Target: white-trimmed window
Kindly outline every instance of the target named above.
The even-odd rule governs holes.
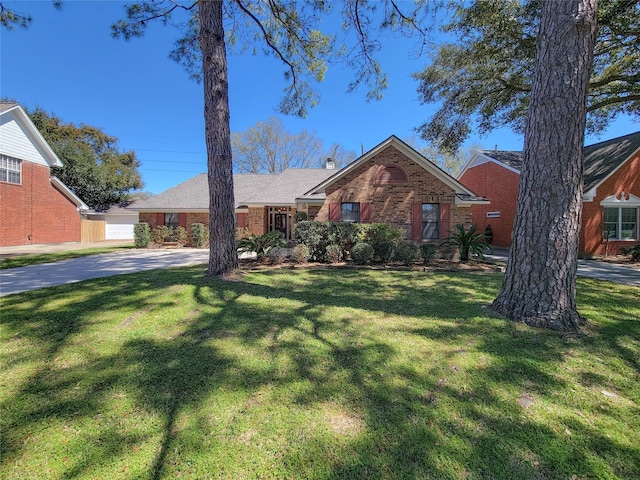
[[[440,239],[440,204],[426,203],[428,204],[422,204],[422,220],[421,239]]]
[[[0,182],[5,182],[20,185],[22,178],[21,171],[22,161],[5,155],[0,155]]]
[[[603,221],[603,226],[604,238],[610,240],[636,240],[640,239],[639,233],[640,213],[640,198],[630,195],[627,199],[623,193],[619,199],[612,195],[601,202],[604,210]]]

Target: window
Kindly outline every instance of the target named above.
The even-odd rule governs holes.
[[[387,165],[380,168],[377,173],[374,183],[379,185],[386,184],[400,184],[407,183],[407,175],[401,167],[394,165]]]
[[[341,222],[349,222],[356,223],[360,221],[360,203],[341,203]]]
[[[421,239],[440,239],[440,204],[430,204],[422,204],[422,230]]]
[[[164,225],[169,227],[176,228],[179,226],[179,214],[177,213],[165,213],[164,216]]]
[[[638,214],[640,209],[637,207],[604,207],[604,235],[607,240],[635,240],[639,239],[638,232]]]
[[[0,182],[6,182],[21,185],[21,160],[10,157],[1,154],[0,159]]]

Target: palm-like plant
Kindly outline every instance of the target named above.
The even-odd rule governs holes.
[[[237,244],[239,252],[255,252],[257,256],[257,260],[263,260],[267,254],[272,248],[283,247],[287,245],[287,243],[282,232],[276,230],[260,235],[252,235],[246,238],[239,239]]]
[[[492,251],[491,247],[486,242],[485,234],[479,232],[477,225],[472,225],[467,231],[463,224],[457,224],[450,237],[449,237],[442,243],[449,244],[454,244],[460,249],[460,262],[468,262],[470,253],[477,256],[482,260],[484,257],[484,252],[488,250]]]

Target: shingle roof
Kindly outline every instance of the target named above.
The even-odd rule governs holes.
[[[323,181],[336,172],[335,170],[319,169],[302,169],[290,168],[277,175],[265,174],[233,174],[235,206],[252,205],[292,205],[296,203],[296,198]],[[160,194],[145,200],[136,202],[132,209],[139,210],[162,210],[207,211],[209,206],[209,192],[207,174],[200,174]]]
[[[587,192],[598,185],[610,175],[640,147],[640,131],[630,134],[587,146],[584,150],[585,160],[584,181],[584,191]],[[520,171],[522,166],[523,153],[518,151],[506,151],[484,150],[481,153],[513,168]]]
[[[0,112],[4,112],[18,106],[18,103],[14,102],[0,102]]]

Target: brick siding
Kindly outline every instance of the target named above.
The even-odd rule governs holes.
[[[0,182],[1,211],[0,215],[0,246],[13,246],[33,244],[41,244],[75,242],[80,242],[81,229],[80,227],[81,217],[75,204],[69,200],[66,196],[53,186],[50,180],[50,167],[43,165],[22,161],[22,185]]]
[[[371,203],[370,222],[375,223],[384,223],[403,230],[405,239],[411,239],[411,223],[412,203],[431,203],[450,204],[449,225],[444,231],[451,230],[455,224],[459,223],[468,227],[471,223],[471,208],[455,205],[454,191],[440,180],[422,167],[409,159],[393,146],[389,146],[327,188],[325,202],[316,215],[315,221],[329,221],[329,204],[345,202]],[[403,169],[407,176],[408,183],[375,185],[375,178],[380,168],[386,165],[395,165]]]

